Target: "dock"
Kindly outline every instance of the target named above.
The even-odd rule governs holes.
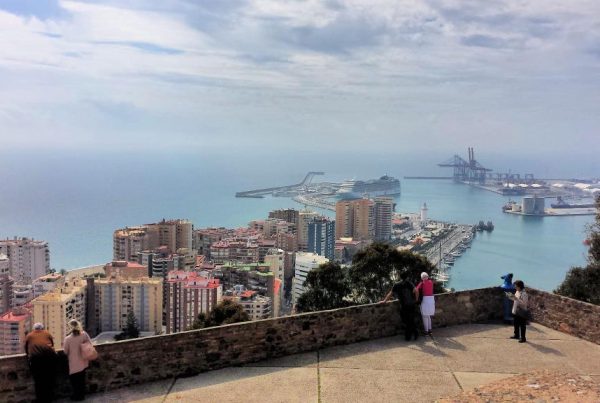
[[[267,195],[272,195],[275,193],[283,193],[290,192],[299,191],[305,186],[309,185],[314,177],[314,176],[319,175],[324,175],[324,172],[316,171],[308,172],[304,179],[299,183],[290,185],[251,190],[239,192],[235,193],[235,197],[242,198],[261,198]]]
[[[592,207],[593,208],[547,208],[544,210],[544,214],[526,214],[520,211],[514,211],[508,210],[504,212],[509,214],[525,216],[544,217],[556,217],[579,216],[586,216],[599,214],[598,213],[597,209]]]

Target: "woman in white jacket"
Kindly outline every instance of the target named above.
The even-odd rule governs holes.
[[[525,290],[523,281],[518,280],[513,283],[516,289],[515,294],[510,296],[510,299],[513,300],[513,306],[512,310],[514,326],[514,335],[510,338],[519,340],[519,343],[526,343],[526,332],[527,314],[523,314],[529,312],[528,307],[528,296]]]

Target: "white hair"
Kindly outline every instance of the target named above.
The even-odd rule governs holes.
[[[423,280],[429,278],[429,277],[428,273],[424,272],[422,272],[421,275],[421,279]]]
[[[33,329],[36,330],[42,330],[44,329],[44,325],[43,324],[38,322],[33,325]]]

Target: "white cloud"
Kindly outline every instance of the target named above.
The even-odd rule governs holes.
[[[142,141],[150,146],[166,138],[177,144],[224,144],[231,140],[253,145],[287,136],[332,147],[343,137],[348,147],[374,147],[372,139],[404,145],[416,136],[439,147],[455,147],[451,137],[462,143],[485,136],[491,147],[510,148],[511,140],[535,144],[541,136],[553,137],[552,147],[566,145],[570,127],[577,131],[576,137],[600,147],[593,133],[599,122],[600,79],[596,73],[600,63],[600,3],[585,0],[536,2],[506,1],[403,0],[395,2],[368,0],[211,2],[178,0],[161,2],[107,1],[59,1],[63,11],[42,19],[33,13],[0,10],[0,123],[3,143],[25,146],[33,139],[45,146],[95,147],[113,143],[129,148]]]

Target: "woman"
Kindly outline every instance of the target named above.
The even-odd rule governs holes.
[[[83,358],[81,354],[81,345],[86,342],[91,342],[89,335],[83,330],[80,323],[76,320],[71,320],[68,324],[70,328],[70,333],[65,339],[63,345],[64,352],[68,356],[69,368],[69,376],[73,391],[72,400],[79,401],[84,400],[85,396],[85,371],[88,366],[88,361]]]
[[[513,302],[512,310],[514,326],[514,335],[510,338],[519,340],[519,343],[526,343],[526,327],[528,307],[528,296],[525,290],[523,281],[517,279],[514,283],[516,290],[515,294],[509,297]]]
[[[433,281],[429,279],[428,273],[424,272],[421,275],[421,282],[416,286],[415,291],[416,299],[419,300],[419,293],[422,292],[423,298],[421,305],[421,310],[422,318],[424,329],[425,335],[432,335],[431,328],[432,330],[431,317],[435,312],[435,303],[433,291]]]
[[[51,402],[53,399],[53,393],[55,376],[56,358],[53,339],[51,335],[44,327],[42,323],[35,323],[31,332],[27,334],[25,341],[25,350],[30,366],[30,370],[34,380],[36,402]]]

